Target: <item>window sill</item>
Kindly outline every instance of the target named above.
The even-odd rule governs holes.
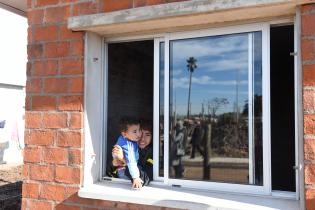
[[[78,193],[80,197],[94,199],[108,200],[149,205],[164,207],[191,209],[240,209],[238,210],[247,209],[265,209],[294,210],[299,209],[299,201],[297,200],[277,198],[273,197],[244,195],[213,192],[197,191],[187,189],[155,186],[156,187],[150,187],[147,186],[140,190],[134,190],[130,188],[130,184],[127,185],[123,183],[109,182],[105,181],[81,188]]]

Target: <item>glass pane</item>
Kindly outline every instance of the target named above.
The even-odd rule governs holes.
[[[254,163],[255,167],[254,168],[254,179],[256,185],[263,185],[263,154],[262,125],[262,50],[261,52],[262,46],[262,39],[261,32],[254,32],[253,35],[254,51],[253,49],[254,54],[253,55],[254,59],[253,66],[254,70],[253,77],[253,95],[254,93],[253,100],[253,109],[254,115],[253,126],[254,132],[253,130],[254,138],[253,136],[254,142],[254,159],[255,157]]]
[[[165,48],[164,42],[161,42],[159,48],[160,48],[160,52],[159,57],[160,58],[159,65],[159,83],[160,87],[159,100],[159,176],[162,177],[164,176],[164,46]]]
[[[170,127],[169,166],[170,178],[248,184],[262,185],[262,167],[261,96],[261,32],[248,33],[170,41],[170,116],[169,121]],[[252,107],[256,107],[257,111]]]

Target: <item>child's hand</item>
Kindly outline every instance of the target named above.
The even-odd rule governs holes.
[[[137,189],[141,189],[142,187],[143,182],[142,179],[138,178],[134,178],[133,181],[132,188]]]
[[[120,161],[124,161],[124,158],[122,148],[118,145],[114,145],[113,150],[112,148],[112,153],[113,157],[114,157]]]
[[[126,163],[123,161],[121,161],[117,159],[113,159],[112,164],[114,164],[112,165],[116,167],[119,166],[126,166]]]

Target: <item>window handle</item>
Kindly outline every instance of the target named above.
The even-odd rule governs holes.
[[[294,171],[295,170],[299,170],[299,166],[293,166]]]
[[[297,52],[290,52],[290,56],[297,56]]]

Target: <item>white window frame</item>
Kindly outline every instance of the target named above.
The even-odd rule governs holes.
[[[164,182],[166,185],[173,186],[182,186],[196,189],[221,191],[238,192],[254,194],[262,194],[266,195],[271,193],[271,184],[270,179],[271,173],[268,173],[270,167],[270,161],[268,161],[266,153],[270,152],[270,123],[264,123],[265,122],[269,122],[270,116],[269,112],[270,108],[269,97],[269,86],[270,80],[269,71],[270,73],[269,64],[269,29],[270,25],[267,23],[251,24],[239,26],[233,26],[221,28],[188,32],[171,33],[165,34],[163,38],[159,38],[155,39],[155,52],[159,52],[160,42],[164,42],[165,49],[164,68],[164,176],[165,174]],[[167,178],[169,175],[169,147],[168,149],[169,141],[169,60],[169,41],[183,39],[195,38],[199,37],[212,36],[233,34],[251,32],[255,31],[262,31],[262,62],[263,73],[262,77],[263,83],[263,144],[263,186],[247,185],[229,183],[209,182],[201,181],[183,180]],[[154,73],[155,77],[154,82],[154,113],[159,114],[159,53],[155,53],[154,60]],[[154,148],[154,159],[159,160],[159,153],[156,149],[159,143],[159,135],[158,125],[155,126],[153,140],[156,146]],[[164,178],[157,176],[159,167],[157,163],[154,169],[154,177],[158,180],[162,180]],[[159,118],[155,116],[154,121],[157,124],[159,123]],[[252,77],[250,73],[248,77]]]
[[[263,93],[263,181],[263,186],[259,186],[238,184],[184,180],[170,179],[157,176],[159,168],[158,164],[154,164],[154,180],[151,185],[165,185],[169,186],[178,185],[185,187],[201,190],[221,191],[259,195],[269,195],[277,196],[277,194],[272,192],[271,183],[271,166],[270,121],[270,58],[270,28],[271,22],[259,23],[208,29],[185,32],[168,33],[151,35],[127,37],[118,37],[101,40],[104,43],[101,57],[104,61],[105,65],[101,67],[105,73],[101,74],[103,82],[107,84],[107,44],[111,43],[129,41],[150,40],[154,40],[154,110],[153,131],[154,159],[159,160],[159,77],[159,42],[165,42],[165,75],[169,75],[169,41],[172,40],[210,36],[222,35],[260,31],[262,32],[262,71]],[[169,76],[165,76],[164,87],[164,129],[164,141],[168,140],[169,118]],[[168,144],[164,143],[164,176],[168,178]],[[101,122],[103,122],[102,139],[106,139],[106,132],[107,126],[106,122],[107,114],[103,109]],[[102,155],[106,150],[106,145],[105,141],[101,141],[103,144],[99,151],[100,162],[103,167],[105,166],[103,159],[104,155]],[[102,102],[103,107],[107,107],[106,99],[107,95],[107,85],[101,85],[103,97]],[[298,182],[296,192],[292,197],[292,193],[283,192],[278,197],[298,198]],[[100,170],[99,176],[102,177],[104,170]],[[115,181],[122,182],[118,179],[112,179]],[[86,98],[84,100],[90,100]],[[86,116],[85,120],[88,120]]]

